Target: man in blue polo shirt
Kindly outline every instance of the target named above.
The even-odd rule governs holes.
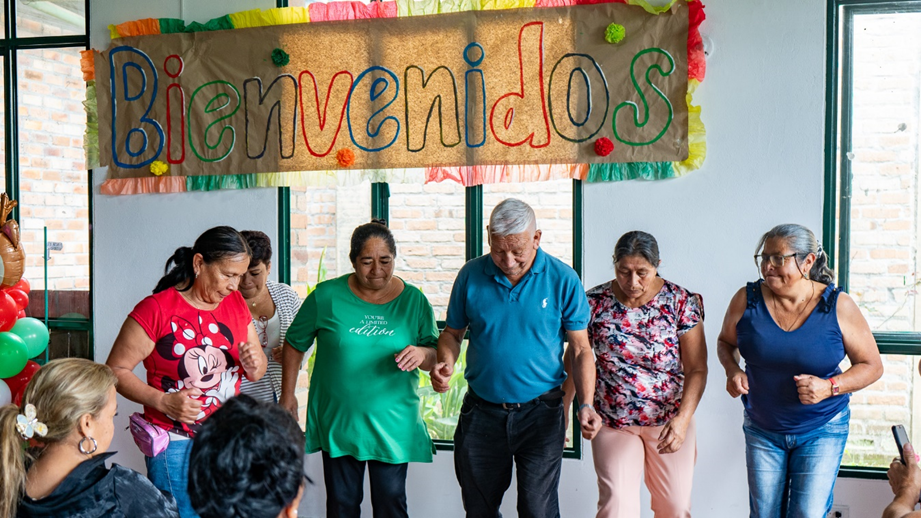
[[[513,460],[517,467],[519,516],[523,518],[559,518],[558,489],[566,430],[562,386],[566,376],[563,359],[564,340],[573,351],[573,373],[576,395],[581,403],[578,414],[583,436],[591,440],[602,425],[591,404],[594,396],[595,365],[586,330],[589,320],[589,308],[581,281],[571,267],[542,251],[534,211],[522,200],[506,199],[492,211],[488,228],[490,253],[468,262],[460,271],[452,289],[445,328],[438,341],[438,363],[431,373],[433,387],[440,392],[447,391],[464,335],[470,329],[465,376],[469,385],[455,434],[455,468],[468,518],[500,518],[499,507],[511,481]]]

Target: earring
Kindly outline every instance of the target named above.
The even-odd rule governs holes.
[[[93,438],[84,436],[80,441],[78,445],[78,448],[81,453],[87,455],[91,455],[97,451],[98,447],[97,441]],[[92,449],[88,451],[83,442],[87,440],[91,441]]]

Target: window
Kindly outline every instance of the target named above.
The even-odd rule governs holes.
[[[917,366],[921,348],[921,297],[917,297],[921,283],[921,160],[921,1],[907,0],[891,2],[834,0],[829,17],[829,63],[824,243],[834,255],[839,284],[854,298],[875,333],[886,372],[880,380],[851,397],[851,427],[842,470],[843,475],[885,478],[885,470],[897,450],[890,431],[891,424],[905,424],[913,442],[921,442],[921,391]]]
[[[31,291],[27,315],[47,321],[51,334],[49,350],[40,360],[71,356],[93,358],[92,329],[90,242],[91,215],[90,204],[90,177],[84,162],[83,137],[87,122],[83,106],[86,89],[80,66],[80,51],[88,48],[88,2],[84,0],[4,0],[6,12],[2,44],[2,65],[4,71],[2,145],[4,191],[19,204],[11,216],[19,222],[22,244],[26,254],[24,278],[31,282]]]

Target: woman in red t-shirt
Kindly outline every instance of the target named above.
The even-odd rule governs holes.
[[[166,263],[166,274],[161,278],[153,292],[136,306],[124,323],[107,361],[118,378],[118,392],[127,399],[144,405],[144,419],[170,433],[170,443],[166,450],[154,457],[146,457],[148,476],[157,488],[171,492],[177,501],[182,518],[196,517],[188,498],[186,487],[191,440],[204,420],[226,401],[239,393],[241,375],[254,382],[265,374],[267,362],[243,297],[237,290],[241,277],[248,269],[251,253],[246,241],[234,228],[223,226],[209,229],[198,238],[193,247],[180,247]],[[132,372],[142,361],[147,372],[146,384]]]

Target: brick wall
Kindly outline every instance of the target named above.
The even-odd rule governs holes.
[[[919,126],[921,122],[921,14],[858,16],[854,27],[853,150],[843,150],[853,170],[849,289],[874,331],[921,331],[921,307],[918,303],[919,263]],[[921,414],[916,357],[888,355],[884,357],[885,374],[882,379],[852,397],[852,422],[845,463],[887,466],[895,451],[890,429],[891,424],[902,423],[910,428],[914,443],[921,441]]]

